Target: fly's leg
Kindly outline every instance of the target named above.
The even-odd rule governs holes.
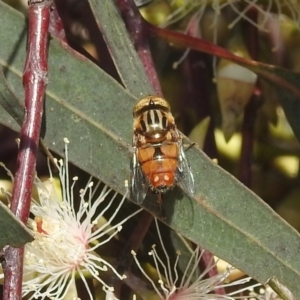
[[[188,145],[182,145],[186,148],[183,150],[186,152],[192,148],[196,145],[198,144],[194,142],[193,142]]]
[[[161,208],[162,206],[162,193],[158,192],[157,197],[157,202]]]
[[[161,192],[158,192],[157,195],[157,202],[159,205],[160,210],[159,214],[160,212],[160,216],[164,221],[166,218],[163,207],[163,196]]]

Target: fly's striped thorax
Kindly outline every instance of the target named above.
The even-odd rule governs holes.
[[[151,109],[142,113],[139,119],[140,123],[141,130],[145,133],[149,133],[150,134],[153,132],[165,131],[168,130],[168,120],[166,114],[162,110],[156,109]]]

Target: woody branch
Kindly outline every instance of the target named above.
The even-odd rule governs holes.
[[[47,83],[47,73],[48,69],[47,60],[48,32],[52,0],[29,0],[28,16],[29,18],[28,41],[27,54],[23,76],[23,84],[25,92],[25,116],[21,131],[19,152],[17,159],[17,170],[12,194],[11,207],[12,212],[24,223],[26,223],[29,215],[32,189],[35,173],[36,161],[43,110],[43,103],[45,91]],[[5,254],[6,265],[4,270],[5,276],[3,298],[5,300],[18,300],[22,298],[22,281],[23,267],[24,247],[16,248],[10,246],[6,249]]]

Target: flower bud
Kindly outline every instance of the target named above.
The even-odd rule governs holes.
[[[224,59],[221,59],[218,64],[216,74],[216,78],[217,90],[220,106],[222,118],[222,127],[226,141],[229,141],[231,137],[237,130],[243,118],[244,109],[253,93],[257,78],[257,75],[253,72],[237,64]],[[235,35],[229,42],[227,46],[227,50],[240,57],[249,58],[249,55],[244,44],[241,35],[237,36]]]

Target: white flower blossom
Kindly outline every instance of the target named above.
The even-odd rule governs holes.
[[[233,267],[228,267],[227,270],[211,277],[206,278],[211,269],[215,267],[216,263],[212,260],[204,271],[199,274],[199,263],[204,252],[204,250],[201,251],[198,246],[192,254],[181,279],[179,279],[178,269],[178,262],[180,253],[178,253],[176,260],[172,266],[168,253],[165,248],[156,219],[155,220],[158,234],[161,246],[165,257],[164,259],[160,258],[156,250],[156,246],[154,245],[149,253],[153,258],[154,263],[159,279],[157,284],[152,280],[142,267],[139,262],[134,251],[132,253],[135,261],[140,270],[150,282],[158,296],[162,300],[218,300],[225,299],[229,300],[240,299],[251,299],[246,296],[234,296],[237,294],[250,288],[247,287],[231,293],[223,295],[216,294],[216,290],[236,285],[244,284],[250,281],[251,278],[247,277],[231,283],[224,283],[233,270]],[[253,287],[260,286],[260,284],[256,284],[251,286]]]
[[[294,0],[279,0],[281,1],[273,0],[262,1],[254,0],[187,0],[179,2],[177,9],[171,13],[161,26],[165,27],[178,21],[187,15],[194,11],[194,21],[198,20],[200,22],[206,8],[210,7],[215,11],[215,15],[212,27],[216,25],[219,15],[224,8],[229,7],[236,13],[236,17],[231,22],[228,26],[232,29],[240,20],[244,19],[262,31],[267,31],[266,24],[268,19],[276,12],[276,15],[282,15],[285,11],[295,22],[299,29],[300,27],[300,4]],[[247,12],[253,8],[257,9],[260,16],[259,22],[255,22],[247,16]],[[174,0],[170,0],[169,2],[174,5],[176,1]]]
[[[267,300],[281,300],[281,299],[295,300],[295,298],[290,290],[284,285],[277,280],[275,276],[272,279],[272,283],[276,286],[277,290],[281,292],[283,297],[284,298],[282,298],[268,285],[265,286],[260,288],[258,293],[251,291],[250,294],[253,298],[250,299]]]
[[[74,187],[78,178],[73,177],[73,183],[69,187],[68,158],[68,141],[65,140],[66,155],[65,164],[62,160],[56,161],[61,183],[62,196],[57,194],[54,188],[54,179],[50,177],[50,188],[46,188],[46,184],[37,179],[35,185],[39,195],[39,201],[33,200],[30,212],[36,217],[29,224],[33,232],[35,239],[32,243],[26,244],[25,249],[23,296],[28,295],[30,299],[43,299],[48,298],[57,300],[65,298],[75,281],[75,276],[81,278],[89,294],[89,298],[94,299],[85,277],[88,276],[93,278],[103,285],[103,289],[107,291],[114,291],[102,278],[102,272],[110,271],[120,279],[124,278],[113,266],[99,255],[96,251],[114,237],[122,228],[122,224],[141,210],[135,212],[117,224],[111,224],[125,200],[125,195],[121,200],[112,216],[99,226],[98,220],[104,219],[104,214],[116,199],[117,193],[111,196],[112,189],[105,186],[97,197],[99,183],[94,187],[92,180],[81,190],[78,198],[80,199],[78,209],[73,208],[78,205],[74,203]],[[104,208],[99,215],[97,207],[102,203],[106,203]],[[73,299],[78,299],[76,294]]]
[[[274,27],[279,27],[275,30],[276,40],[272,51],[276,51],[278,49],[281,29],[280,24],[286,23],[288,19],[292,20],[296,28],[300,29],[300,3],[294,0],[269,0],[265,1],[251,0],[186,0],[182,1],[170,0],[171,6],[175,7],[174,11],[168,16],[160,26],[162,27],[166,27],[177,22],[187,16],[190,16],[188,23],[184,31],[191,36],[202,38],[201,23],[203,17],[207,11],[213,11],[211,25],[208,29],[212,31],[212,41],[215,45],[219,43],[218,36],[218,31],[220,28],[224,29],[224,23],[229,30],[233,28],[242,20],[244,20],[257,28],[260,32],[270,33],[270,24],[278,24]],[[181,62],[186,58],[189,52],[187,48],[181,58],[172,65],[175,70]],[[223,12],[227,8],[231,10],[233,14],[230,14],[230,19],[225,18],[224,21],[221,17]],[[256,9],[257,13],[257,20],[253,20],[249,15],[249,13],[252,9]],[[213,66],[215,75],[216,61],[214,57]]]

